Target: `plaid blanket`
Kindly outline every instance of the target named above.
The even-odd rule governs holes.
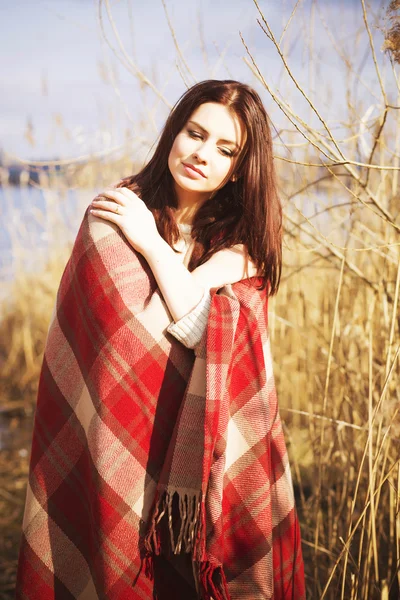
[[[195,351],[188,349],[165,331],[172,319],[145,259],[130,247],[116,226],[95,218],[86,212],[69,261],[63,273],[50,326],[40,379],[17,579],[17,598],[23,600],[104,600],[191,599],[220,600],[303,599],[305,595],[299,527],[295,509],[291,478],[275,391],[267,325],[267,292],[257,290],[249,279],[213,291],[208,328]]]

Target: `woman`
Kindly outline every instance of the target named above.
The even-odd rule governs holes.
[[[238,82],[210,80],[195,85],[183,95],[169,116],[152,159],[142,171],[96,197],[87,211],[59,288],[55,313],[49,332],[39,388],[17,587],[17,598],[229,599],[304,598],[304,581],[299,532],[290,475],[273,380],[267,323],[267,299],[278,290],[281,267],[281,206],[276,192],[270,129],[263,104],[254,89]]]

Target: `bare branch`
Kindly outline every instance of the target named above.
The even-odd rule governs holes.
[[[363,13],[363,17],[366,29],[368,34],[369,42],[374,63],[378,79],[385,105],[387,108],[388,102],[386,93],[381,76],[376,56],[375,49],[373,41],[372,36],[368,22],[365,4],[365,0],[361,0],[362,9]]]
[[[324,127],[328,134],[329,138],[332,142],[342,158],[344,159],[342,152],[331,132],[327,124],[308,96],[298,82],[292,73],[284,56],[274,36],[272,31],[259,6],[257,0],[253,0],[262,19],[268,32],[268,34],[258,19],[257,21],[264,32],[274,44],[288,74],[301,94],[305,99]]]
[[[283,30],[278,43],[278,46],[281,47],[282,42],[286,32],[292,20],[299,5],[302,0],[297,0],[297,1],[286,24]]]
[[[303,132],[294,120],[287,109],[283,101],[277,97],[262,75],[260,70],[256,63],[245,42],[241,33],[239,32],[242,42],[253,64],[254,70],[248,61],[244,57],[244,61],[247,65],[262,83],[281,110],[299,133],[315,148],[322,154],[331,161],[335,160],[328,154],[310,138]]]
[[[166,5],[165,0],[162,0],[162,2],[167,21],[171,34],[175,47],[179,57],[187,71],[195,84],[197,81],[189,67],[182,53],[178,43],[172,23],[170,20]],[[194,84],[185,84],[189,87]],[[183,79],[184,78],[183,74],[180,69]]]
[[[327,246],[325,246],[329,251],[332,254],[339,260],[344,260],[347,267],[370,287],[377,292],[379,288],[376,283],[373,282],[369,279],[366,276],[357,266],[352,263],[330,242],[325,238],[326,243],[327,241]],[[308,230],[303,227],[302,225],[298,225],[295,220],[286,214],[286,218],[294,225],[298,227],[301,231],[307,235],[316,242],[321,243],[319,239]],[[321,236],[321,232],[317,231],[317,235]],[[301,215],[305,218],[303,214]]]
[[[118,54],[116,50],[110,42],[106,34],[103,22],[102,13],[102,4],[103,0],[99,0],[99,8],[98,12],[99,20],[103,37],[109,47],[122,64],[126,67],[128,71],[134,74],[141,82],[149,87],[164,103],[169,109],[173,108],[171,104],[141,70],[137,66],[129,56],[124,47],[112,15],[109,3],[109,0],[104,0],[106,7],[108,17],[114,34],[121,52],[122,56]]]
[[[342,49],[333,36],[331,28],[327,24],[323,14],[318,4],[317,5],[317,9],[319,17],[326,32],[336,52],[346,66],[352,74],[361,84],[375,99],[379,101],[380,99],[371,88],[367,84],[361,77],[357,70],[351,64],[348,56],[344,53]]]
[[[276,155],[275,158],[291,163],[296,164],[312,167],[330,167],[351,165],[363,167],[374,170],[383,171],[400,171],[400,166],[379,165],[369,164],[351,160],[337,161],[333,161],[330,163],[322,163],[324,162],[317,163],[303,162]]]

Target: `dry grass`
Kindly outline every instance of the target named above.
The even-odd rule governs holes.
[[[400,539],[400,421],[398,412],[400,405],[400,312],[399,301],[400,275],[399,169],[400,154],[400,89],[394,63],[396,47],[386,44],[387,73],[384,81],[376,54],[367,9],[361,1],[360,14],[365,26],[364,35],[370,46],[370,62],[376,68],[375,95],[379,100],[374,109],[351,97],[354,80],[364,83],[352,64],[344,57],[348,113],[339,140],[325,121],[320,109],[292,74],[282,39],[286,42],[291,28],[285,27],[278,43],[260,9],[259,19],[270,48],[280,56],[287,78],[310,107],[310,120],[295,113],[289,94],[283,98],[265,79],[243,37],[247,63],[258,85],[268,93],[287,119],[287,131],[276,139],[277,164],[285,210],[285,240],[283,277],[279,295],[270,302],[270,327],[277,385],[290,455],[302,530],[308,593],[309,599],[355,600],[396,599],[399,593]],[[60,275],[68,254],[68,246],[57,244],[43,270],[32,275],[20,270],[9,291],[0,326],[0,357],[2,368],[0,411],[23,407],[27,413],[34,400],[46,332]],[[65,175],[41,181],[44,190],[52,190],[58,202],[65,187],[100,187],[131,171],[128,160],[124,155],[115,161],[72,164]],[[14,529],[21,515],[7,500]],[[9,582],[13,575],[13,560],[5,558]],[[10,475],[2,487],[15,485],[15,479]],[[20,482],[26,475],[26,457],[21,468]],[[396,37],[388,33],[390,44],[396,44]],[[297,19],[298,2],[290,20]],[[52,215],[54,201],[45,208]]]
[[[311,598],[381,598],[386,587],[392,589],[392,599],[397,597],[396,579],[399,562],[399,533],[398,512],[400,424],[398,416],[399,400],[398,333],[390,360],[387,364],[390,321],[385,314],[385,297],[367,289],[341,270],[316,270],[311,267],[285,282],[275,303],[271,326],[282,415],[285,420],[295,486],[298,492],[298,507],[301,517],[308,587]]]

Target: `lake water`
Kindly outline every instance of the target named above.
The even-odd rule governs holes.
[[[19,187],[15,186],[0,187],[0,277],[2,292],[6,282],[12,280],[17,270],[21,268],[30,272],[34,272],[41,269],[51,250],[72,241],[76,235],[87,205],[95,195],[94,191],[89,189],[65,189],[45,190],[30,186]]]

